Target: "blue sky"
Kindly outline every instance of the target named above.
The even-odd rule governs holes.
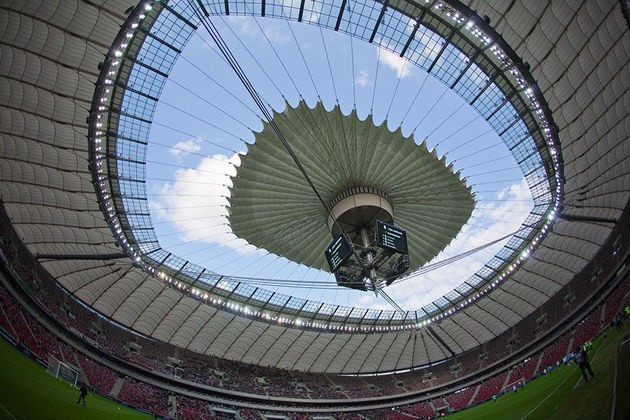
[[[477,247],[517,230],[532,207],[531,195],[512,156],[483,119],[457,95],[431,76],[395,55],[362,41],[304,24],[290,24],[281,20],[223,17],[214,21],[257,91],[274,110],[283,111],[286,101],[294,107],[302,97],[311,107],[320,99],[329,110],[338,103],[346,115],[356,106],[360,119],[372,114],[377,124],[386,123],[390,131],[401,127],[404,135],[413,135],[417,143],[424,141],[462,173],[475,192],[477,206],[469,222],[458,236],[434,261],[439,261]],[[169,78],[155,116],[148,156],[147,177],[152,216],[162,247],[218,273],[235,276],[332,282],[331,274],[302,266],[252,246],[232,234],[226,219],[230,179],[240,162],[238,153],[246,151],[246,144],[254,141],[252,130],[262,129],[260,113],[233,72],[219,55],[208,35],[200,30],[185,49]],[[503,242],[457,262],[421,275],[411,275],[409,279],[387,289],[389,295],[405,309],[417,309],[447,293],[467,279],[500,249]],[[373,294],[340,288],[333,290],[282,287],[275,290],[309,299],[350,306],[391,309],[388,303]]]

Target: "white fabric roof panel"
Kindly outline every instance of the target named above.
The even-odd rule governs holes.
[[[43,144],[55,145],[59,149],[59,153],[69,150],[70,151],[87,157],[87,143],[84,136],[82,136],[70,126],[57,123],[47,119],[30,114],[26,114],[19,111],[6,108],[0,108],[0,116],[3,122],[3,127],[14,135]]]
[[[81,77],[78,72],[74,69],[57,65],[54,61],[42,57],[36,54],[23,50],[15,49],[11,49],[4,45],[0,49],[4,60],[0,66],[0,71],[4,74],[13,79],[19,80],[27,84],[38,86],[46,90],[51,90],[55,88],[57,93],[66,96],[84,98],[85,102],[93,93],[93,87],[89,79]],[[93,74],[92,77],[97,76]]]
[[[472,343],[471,337],[467,331],[453,319],[448,318],[433,327],[433,330],[448,347],[449,349],[457,354],[466,350],[466,344],[469,343],[468,349],[480,344],[477,342]],[[459,340],[460,336],[470,337],[469,340]]]
[[[76,212],[68,212],[61,209],[48,206],[30,206],[19,204],[15,207],[20,210],[12,221],[13,223],[50,224],[61,224],[85,230],[93,228],[100,224],[100,221],[94,217],[94,213]]]
[[[82,255],[86,253],[93,255],[107,254],[108,250],[106,247],[101,247],[95,245],[94,236],[86,242],[79,242],[79,238],[73,238],[72,232],[65,232],[50,240],[52,236],[64,229],[58,226],[53,228],[42,225],[27,225],[23,224],[16,226],[16,231],[21,235],[28,238],[31,243],[31,252],[35,255]],[[62,242],[62,238],[69,241],[67,242]]]
[[[343,335],[338,338],[336,336],[322,353],[328,356],[321,362],[326,363],[323,367],[326,371],[341,372],[349,357],[351,357],[357,346],[359,341],[363,339],[363,334],[359,337],[354,337],[351,335]],[[313,369],[318,369],[319,358],[313,364]]]
[[[602,243],[607,238],[611,231],[610,227],[595,224],[581,223],[578,224],[560,220],[554,225],[553,230],[556,235],[560,238],[566,241],[567,237],[572,243],[580,249],[573,248],[573,251],[591,260],[594,252],[598,249],[598,244]]]
[[[113,255],[121,252],[100,213],[87,167],[86,119],[99,66],[121,24],[128,1],[103,2],[106,12],[82,1],[28,1],[0,5],[0,119],[2,123],[0,151],[0,192],[17,231],[33,253],[66,256],[59,260],[42,260],[44,267],[72,292],[104,314],[149,335],[193,350],[242,361],[302,370],[349,372],[397,369],[441,360],[449,354],[426,330],[376,334],[349,334],[296,330],[236,316],[186,297],[137,270],[129,260],[71,260],[72,255]],[[571,215],[617,219],[627,204],[630,190],[628,134],[630,130],[629,62],[630,40],[618,1],[541,3],[523,2],[468,2],[481,16],[488,15],[497,30],[524,60],[528,61],[559,126],[567,181],[564,212]],[[510,280],[501,285],[495,292],[433,327],[433,331],[455,352],[474,348],[500,334],[545,302],[590,261],[611,233],[610,225],[559,220],[541,247]]]
[[[481,344],[479,336],[482,330],[487,329],[479,323],[469,312],[462,311],[444,320],[439,324],[439,328],[445,331],[448,331],[448,339],[456,341],[456,343],[452,343],[448,341],[450,347],[456,352],[459,348],[463,351],[469,350]]]
[[[76,201],[80,202],[85,200],[85,192],[78,188],[73,191],[65,189],[65,185],[72,186],[78,186],[76,182],[77,178],[73,176],[49,168],[35,167],[28,165],[20,165],[11,160],[7,166],[4,162],[0,167],[7,176],[12,176],[18,183],[4,186],[8,188],[15,186],[20,189],[24,185],[28,185],[28,193],[39,203],[43,205],[57,205],[62,209],[68,209],[72,212],[72,204]],[[68,220],[77,216],[67,215]],[[43,182],[49,183],[47,184],[35,184]],[[69,182],[63,182],[68,178]]]
[[[500,317],[502,325],[507,325],[509,328],[516,324],[518,319],[524,317],[530,313],[531,304],[530,304],[521,297],[510,292],[504,287],[500,287],[494,292],[493,292],[491,297],[499,306],[497,309],[496,315]],[[504,327],[500,327],[501,331],[503,331]],[[512,282],[507,282],[506,285]]]
[[[336,371],[330,368],[331,364],[339,360],[336,358],[322,358],[320,354],[328,353],[337,354],[344,348],[347,342],[351,339],[351,335],[347,334],[341,334],[337,335],[331,334],[325,334],[321,333],[318,337],[317,343],[323,343],[323,347],[319,355],[315,355],[315,359],[310,366],[310,370],[317,372],[320,371]],[[322,344],[313,344],[317,347],[322,347]]]
[[[154,331],[153,335],[160,340],[167,342],[174,336],[181,327],[183,323],[195,310],[200,303],[188,297],[185,297],[179,295],[176,303],[171,310],[166,313],[161,321]]]
[[[199,344],[203,344],[204,353],[222,355],[225,353],[217,351],[217,339],[225,329],[234,319],[235,315],[220,311],[217,311],[196,337],[195,340],[199,340]],[[232,337],[240,332],[231,329],[226,333]],[[221,347],[225,349],[225,345]]]
[[[29,176],[37,179],[16,179],[17,182],[36,183],[41,183],[46,186],[72,191],[88,191],[93,188],[88,171],[80,172],[76,171],[86,162],[68,150],[64,150],[44,143],[35,143],[16,136],[2,135],[3,142],[0,151],[11,160],[3,161],[3,165],[14,167],[5,170],[15,170],[15,176],[10,179],[17,178],[21,172],[24,177]],[[42,166],[34,166],[29,163],[36,163]],[[36,174],[43,171],[45,174]]]
[[[507,299],[513,309],[523,316],[527,316],[537,308],[540,301],[547,298],[538,291],[538,290],[525,283],[522,278],[515,278],[514,276],[513,281],[504,283],[500,289],[512,297],[507,297]]]
[[[315,334],[304,330],[300,330],[299,333],[291,343],[289,348],[282,356],[278,363],[280,365],[285,366],[285,368],[291,370],[295,368],[296,363],[308,363],[313,361],[311,360],[302,360],[304,352],[312,345],[315,338]]]
[[[566,280],[570,275],[566,270],[558,271],[554,265],[538,259],[536,264],[531,264],[527,267],[522,267],[520,271],[534,275],[529,278],[529,284],[533,285],[543,293],[549,296],[553,295],[556,292],[567,282]]]
[[[410,331],[399,353],[399,355],[396,361],[396,369],[404,369],[405,366],[413,366],[415,361],[413,359],[414,353],[413,351],[417,341],[417,331]],[[405,336],[399,333],[399,337],[403,337]]]
[[[313,362],[319,355],[310,353],[311,357],[306,357],[304,356],[310,347],[314,346],[316,342],[327,341],[312,331],[300,330],[296,336],[284,334],[282,336],[283,340],[287,340],[288,348],[281,356],[278,362],[288,369],[295,369],[297,365],[303,365],[302,368],[308,368]],[[273,352],[275,346],[271,346],[263,360],[275,356],[269,355],[269,351]],[[328,352],[328,357],[334,357],[328,348],[323,348],[322,352]]]
[[[245,360],[252,349],[258,346],[257,341],[259,337],[264,336],[265,330],[268,326],[261,323],[249,322],[249,324],[244,328],[243,333],[239,335],[236,339],[234,339],[228,351],[229,353],[233,353],[236,360]]]
[[[339,356],[344,358],[347,354],[347,360],[343,367],[343,371],[348,372],[363,372],[367,368],[372,371],[371,366],[379,366],[381,358],[375,354],[380,343],[384,340],[388,342],[391,341],[392,334],[385,333],[387,334],[370,334],[364,335],[363,339],[358,344],[357,348],[350,353],[346,353],[344,348]],[[373,360],[372,364],[366,363],[371,359]],[[377,356],[376,359],[372,356]]]
[[[122,307],[133,311],[136,306],[143,308],[137,319],[132,325],[133,328],[149,336],[153,336],[167,342],[172,333],[167,336],[163,327],[164,319],[183,297],[181,294],[170,288],[165,287],[156,280],[152,281],[146,281],[139,289],[134,292],[134,295],[138,296],[138,301],[132,301],[131,297]],[[147,299],[142,297],[147,288],[151,290],[146,294],[150,297],[147,305]]]
[[[260,364],[260,362],[268,351],[273,348],[277,339],[284,333],[283,329],[274,327],[267,324],[255,321],[250,328],[252,332],[260,331],[260,327],[264,331],[263,335],[256,337],[255,345],[251,346],[243,357],[243,361],[249,363]],[[259,328],[253,328],[258,326]]]
[[[155,308],[154,305],[163,306],[169,309],[173,306],[173,295],[170,300],[165,294],[169,291],[173,291],[155,280],[142,277],[138,283],[136,288],[130,289],[128,294],[117,309],[117,314],[127,314],[131,320],[128,325],[144,333],[149,335],[161,318],[156,318],[149,316],[140,318],[140,315],[149,312],[151,308]],[[133,273],[143,277],[144,273]],[[158,309],[158,315],[165,309]],[[150,323],[151,327],[146,328],[147,322]]]
[[[91,281],[89,277],[86,276],[84,270],[76,275],[68,276],[79,287],[74,289],[68,287],[70,290],[75,292],[79,298],[83,299],[87,303],[93,305],[100,297],[116,283],[120,281],[121,277],[128,273],[129,269],[128,267],[120,267],[112,266],[110,269],[110,273],[106,275],[98,272],[98,276]]]
[[[63,283],[67,289],[88,304],[92,304],[97,298],[115,282],[118,281],[122,273],[128,270],[128,265],[121,260],[102,261],[94,260],[42,260],[43,267],[50,272],[61,273],[57,275],[57,279],[68,279]]]
[[[115,282],[96,298],[94,302],[93,307],[107,316],[112,317],[117,321],[125,325],[130,326],[136,319],[132,317],[124,317],[129,313],[118,311],[121,305],[133,291],[137,289],[145,281],[146,276],[134,270],[132,270],[123,274],[118,281]]]
[[[305,371],[309,371],[312,367],[314,362],[318,360],[319,356],[326,348],[329,343],[325,340],[314,340],[320,334],[308,332],[308,336],[312,342],[304,350],[294,364],[293,369],[298,370]],[[328,337],[332,339],[332,336]]]
[[[291,353],[290,352],[291,347],[303,332],[304,330],[286,329],[278,339],[271,350],[266,353],[260,361],[261,365],[277,366],[278,368],[290,369],[293,363],[284,356]],[[291,354],[289,357],[293,357]]]
[[[557,266],[557,270],[560,272],[569,272],[565,274],[571,279],[589,260],[582,256],[586,253],[576,253],[573,248],[568,248],[566,241],[557,240],[556,243],[545,244],[545,246],[540,248],[536,254],[536,258],[542,261],[546,261]],[[576,239],[578,247],[590,248],[589,244],[587,241]]]
[[[372,366],[378,366],[378,370],[383,371],[389,371],[397,368],[397,363],[400,353],[400,345],[396,346],[396,342],[400,341],[403,345],[407,340],[409,334],[400,334],[391,333],[381,335],[379,341],[371,349],[366,347],[366,356],[365,361],[362,366],[362,369],[367,372],[372,371]]]
[[[476,306],[481,312],[476,319],[487,329],[490,335],[494,336],[505,330],[509,325],[505,320],[512,318],[515,314],[503,304],[496,302],[495,292],[485,298],[480,300]]]
[[[408,353],[413,346],[414,339],[415,335],[415,331],[410,331],[405,334],[396,334],[389,350],[388,354],[392,356],[383,359],[380,369],[384,371],[405,369],[406,366],[410,366],[410,360],[411,356]]]
[[[185,297],[185,298],[179,301],[177,305],[165,318],[161,327],[164,331],[168,331],[166,338],[162,341],[170,342],[177,339],[175,338],[181,334],[187,334],[191,339],[194,332],[191,327],[187,327],[185,332],[181,332],[184,330],[184,323],[187,319],[196,318],[196,313],[201,304],[200,302]],[[198,328],[202,328],[200,324]]]
[[[421,365],[438,361],[442,360],[450,356],[450,355],[436,339],[432,336],[425,332],[421,332],[421,335],[424,339],[419,341],[426,347],[426,351],[422,355],[422,361]]]
[[[462,319],[461,325],[473,336],[476,341],[482,343],[494,337],[491,327],[495,322],[493,315],[489,314],[484,308],[479,307],[479,305],[469,305],[463,312],[461,316],[454,317],[453,319],[456,320]],[[464,318],[465,315],[468,318]]]
[[[224,324],[224,327],[220,333],[216,335],[211,345],[211,353],[215,353],[225,355],[231,355],[233,351],[238,351],[232,347],[236,339],[243,334],[252,321],[251,319],[242,317],[232,317],[228,323]],[[234,360],[239,360],[234,357],[227,357]]]
[[[198,342],[195,342],[195,338],[199,336],[199,333],[217,311],[216,309],[207,305],[199,305],[193,313],[173,336],[169,342],[172,344],[202,353],[205,353],[207,345],[201,347]]]
[[[524,268],[518,271],[519,276],[514,276],[514,280],[528,287],[530,290],[527,294],[528,298],[534,305],[538,306],[545,302],[552,295],[554,290],[557,290],[560,286],[546,278],[540,276],[536,273],[531,271],[526,271]],[[554,285],[550,287],[550,283]]]

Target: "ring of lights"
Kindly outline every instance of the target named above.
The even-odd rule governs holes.
[[[415,2],[399,0],[382,3],[364,1],[356,6],[380,10],[375,20],[349,24],[350,17],[344,17],[344,7],[328,5],[336,14],[312,23],[372,42],[393,51],[429,72],[448,85],[480,112],[516,156],[532,191],[535,205],[518,237],[514,236],[502,251],[509,257],[490,260],[485,269],[437,302],[415,311],[404,318],[396,311],[378,311],[338,306],[332,310],[328,305],[287,296],[280,305],[260,298],[243,286],[234,292],[239,278],[227,278],[197,266],[160,248],[152,227],[146,200],[143,168],[152,117],[163,86],[174,63],[199,24],[200,10],[191,10],[193,2],[142,1],[130,14],[101,66],[89,119],[89,142],[90,164],[95,189],[104,215],[121,247],[137,265],[158,279],[197,299],[248,316],[303,328],[323,329],[342,332],[398,330],[421,327],[464,308],[508,278],[540,243],[548,231],[562,200],[562,166],[556,127],[546,103],[527,66],[487,22],[456,0]],[[415,21],[414,31],[408,40],[396,40],[384,33],[377,40],[375,36],[385,14],[390,25],[403,19]],[[417,31],[428,31],[440,37],[442,44],[438,57],[428,61],[416,48],[420,45],[413,40]],[[230,1],[231,10],[226,10],[228,2],[207,4],[205,12],[212,14],[247,14],[248,4]],[[447,72],[450,63],[439,62],[443,52],[453,48],[467,56],[464,70]],[[301,21],[304,15],[305,2],[289,16],[274,14],[275,9],[265,11],[264,2],[254,6],[255,14]],[[487,77],[483,85],[467,85],[462,81],[468,72],[480,72]],[[134,160],[121,155],[125,149],[134,154]],[[168,35],[170,41],[154,42]],[[499,106],[491,100],[502,99]]]

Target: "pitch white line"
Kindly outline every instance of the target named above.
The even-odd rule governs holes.
[[[568,375],[554,390],[528,413],[523,417],[520,419],[522,420],[526,418],[532,414],[535,411],[548,399],[571,377],[571,375]],[[597,350],[593,355],[593,356],[591,360],[595,360],[596,357],[600,349],[599,346]],[[573,388],[574,390],[581,381],[582,377],[581,375]],[[572,367],[575,369],[573,370],[577,370],[577,365]]]
[[[537,405],[528,413],[520,419],[522,420],[528,417],[529,416],[534,412],[548,399],[569,379],[571,377],[572,373],[566,377],[552,392]]]
[[[12,419],[17,420],[17,418],[9,411],[2,405],[0,405],[0,408],[9,415]]]
[[[616,404],[617,394],[617,380],[618,370],[619,352],[623,350],[623,347],[630,343],[630,338],[624,340],[617,349],[617,353],[615,355],[614,371],[613,386],[613,391],[612,393],[613,397],[610,420],[614,420],[616,413],[616,408],[617,402]]]

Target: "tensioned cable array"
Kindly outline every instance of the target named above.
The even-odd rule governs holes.
[[[314,193],[325,209],[329,217],[332,216],[330,208],[323,199],[308,175],[303,166],[287,141],[282,132],[277,125],[262,99],[252,84],[216,28],[210,21],[201,17],[200,21],[210,35],[225,57],[229,64],[243,84],[250,95],[265,117],[275,133],[298,168]],[[408,314],[382,290],[380,290],[381,295],[402,315],[403,319],[407,318]],[[342,233],[343,230],[336,219],[332,217],[333,222]],[[358,261],[362,261],[358,256],[356,250],[351,249]],[[210,16],[206,13],[206,18]]]
[[[492,222],[492,221],[496,222],[501,220],[502,219],[497,219],[487,213],[475,213],[475,215],[471,216],[471,220],[473,218],[479,222],[475,223],[469,223],[466,225],[470,226],[474,226],[475,224],[482,225],[487,221]],[[439,119],[432,116],[431,116],[427,118],[427,115],[423,113],[420,113],[413,109],[413,113],[411,115],[413,118],[409,120],[409,124],[413,123],[412,119],[417,121],[416,116],[425,116],[423,117],[427,119],[427,121],[436,121],[441,120],[444,118],[439,118]],[[463,128],[461,124],[459,126],[460,128],[456,131],[452,133],[445,137],[443,131],[437,133],[437,137],[438,136],[442,135],[443,139],[438,143],[440,143],[444,141],[449,140],[452,138],[456,138],[455,135],[459,132],[463,131],[467,126],[467,125],[463,126]],[[475,238],[481,239],[481,237],[477,237],[476,234],[477,236],[476,230],[468,230],[460,233],[466,237]],[[489,182],[484,184],[502,185],[506,185],[508,180],[502,180],[497,179],[496,181]],[[178,206],[177,202],[174,202],[174,205],[178,208],[190,208],[195,205],[195,201],[191,203],[186,206],[183,202]],[[470,154],[465,154],[464,156],[454,156],[450,159],[456,158],[451,162],[457,162],[469,157]],[[177,131],[178,129],[174,129],[166,124],[162,124],[163,127],[168,129],[172,129],[177,132],[187,135],[192,134],[190,133],[183,133],[183,131],[192,131],[190,130],[181,130]],[[264,107],[266,111],[270,114],[270,108],[274,108],[271,105],[267,104],[267,106],[264,106],[265,102],[259,95],[260,99],[260,100]],[[489,204],[485,207],[488,208],[492,208],[491,203],[494,202],[500,202],[497,200],[493,200],[490,198],[482,200],[488,203]],[[328,62],[331,75],[331,80],[333,84],[333,89],[336,90],[335,87],[335,77],[332,73],[332,69],[330,69],[330,64],[329,60],[327,60]],[[504,233],[508,230],[495,229],[497,230],[491,228],[490,231],[501,232],[499,233]],[[401,97],[402,100],[403,96],[404,98],[405,92],[409,92],[409,90],[405,91],[406,90],[402,90],[398,93]],[[189,166],[175,165],[171,163],[170,165],[175,168],[181,167],[182,168],[189,168]],[[247,143],[242,138],[242,136],[233,136],[236,138],[241,142],[245,144]],[[221,147],[220,143],[216,142],[208,142],[208,144],[212,144],[216,146]],[[205,196],[211,196],[210,194],[206,193],[200,191],[200,197]],[[226,264],[222,260],[220,263],[220,267],[224,267],[230,263]],[[302,56],[302,60],[308,71],[308,65],[307,65],[303,55]],[[338,94],[335,94],[335,99],[339,104],[339,98]],[[192,153],[192,155],[196,156],[200,156],[204,154],[200,153]],[[473,184],[471,185],[481,185],[485,183],[483,182],[477,182]],[[383,66],[383,76],[385,76],[386,70],[385,66]],[[209,221],[216,222],[217,219],[213,217],[212,219],[208,219]],[[484,172],[480,171],[479,173],[481,174],[486,173],[490,173],[493,171],[488,171]],[[324,51],[327,51],[326,43],[323,43],[324,49]],[[499,168],[495,167],[494,170],[502,170],[505,169],[501,167]],[[216,258],[216,256],[209,255],[208,258],[212,259]],[[201,168],[196,168],[201,171],[205,171],[207,169],[199,167]],[[223,223],[219,224],[211,225],[213,226],[221,226],[225,224]],[[428,78],[428,76],[427,75],[424,79],[423,85],[424,87],[424,82],[426,82]],[[410,106],[407,110],[409,115],[409,111],[411,111],[412,106]],[[453,147],[456,148],[458,147],[456,146],[462,144],[459,142]],[[203,252],[203,249],[202,249],[198,251],[196,250],[192,252]],[[258,259],[260,258],[256,255],[251,258]],[[229,63],[225,60],[221,60],[222,63]],[[390,105],[395,102],[392,97],[392,102],[389,102]],[[508,181],[518,181],[518,179],[512,179]],[[227,211],[228,207],[226,206],[218,206],[225,208]],[[271,264],[275,262],[277,262],[277,258],[274,258],[274,260]],[[473,121],[469,121],[468,124],[473,124],[474,120]],[[222,192],[221,198],[225,198],[225,196]],[[225,233],[221,233],[217,235],[228,235]],[[239,268],[239,272],[241,271],[242,267],[239,263],[240,270]],[[197,70],[199,70],[198,66],[194,65],[193,67],[197,68]],[[292,86],[292,84],[286,84],[287,87]],[[209,202],[208,206],[212,206],[214,204],[210,203]],[[284,272],[283,277],[287,278],[286,273],[285,274]],[[245,103],[239,100],[240,104],[244,104]],[[271,271],[273,270],[268,270],[266,276]],[[315,74],[319,77],[321,77],[321,74]],[[400,76],[397,82],[397,86],[399,81],[400,83]],[[234,147],[228,149],[234,151]],[[323,35],[321,28],[319,28],[320,32]],[[418,92],[420,94],[421,89],[422,91],[422,85],[421,88]],[[251,113],[257,115],[258,115],[258,112],[254,112],[256,113]],[[485,191],[478,191],[479,193],[483,193]],[[192,242],[197,241],[197,239],[193,239]],[[228,251],[227,251],[223,254],[227,254],[230,252]],[[348,66],[345,66],[344,69],[348,69]],[[450,115],[448,119],[451,119],[452,115]],[[474,142],[471,138],[470,143]],[[270,117],[266,116],[264,117],[267,119]],[[284,98],[284,97],[280,91],[281,96]],[[498,189],[497,191],[493,191],[498,194]],[[352,58],[354,58],[354,54],[353,52]],[[248,107],[250,111],[253,109]],[[207,225],[206,227],[210,226],[209,224],[205,224]],[[234,241],[238,240],[234,237]],[[263,72],[265,72],[265,69],[262,69]],[[196,112],[192,113],[195,114],[199,114]],[[168,207],[173,209],[173,206]],[[195,63],[193,63],[189,61],[189,63],[193,64]],[[315,83],[315,88],[317,88],[317,86]],[[258,277],[255,275],[251,277]],[[298,45],[297,41],[296,40],[296,45]],[[179,86],[177,83],[174,85]],[[323,62],[324,65],[327,62]],[[207,75],[203,76],[207,78]],[[313,83],[313,80],[311,80],[311,83]],[[444,115],[448,115],[445,112]],[[205,249],[209,249],[211,247],[209,247]],[[269,255],[268,251],[266,255]],[[285,285],[288,284],[285,281]],[[294,41],[295,39],[295,34],[294,36]],[[224,182],[222,185],[226,184]],[[271,52],[269,55],[271,56]],[[354,87],[353,85],[353,89],[354,91]],[[261,112],[263,111],[261,108]],[[404,108],[402,111],[404,112]],[[425,126],[429,125],[425,124]],[[461,155],[461,153],[457,154]],[[263,252],[267,252],[265,251],[263,250]],[[257,271],[259,271],[259,272],[263,269]],[[314,276],[310,276],[308,277],[312,277]],[[274,48],[273,46],[270,47]],[[426,100],[425,102],[422,103],[426,103]],[[217,52],[216,49],[215,52]],[[334,69],[337,70],[337,68]],[[291,75],[288,76],[291,77]],[[479,241],[476,242],[479,243]],[[297,58],[297,53],[296,56]],[[179,112],[181,111],[176,111]],[[475,120],[477,119],[476,117]],[[475,174],[478,175],[480,174]],[[516,210],[519,211],[521,210]],[[486,237],[488,236],[487,234]],[[286,262],[285,265],[286,267]],[[251,265],[253,264],[248,264]],[[296,269],[295,267],[294,270]]]
[[[218,47],[232,69],[235,72],[245,88],[265,117],[268,123],[288,153],[320,202],[339,230],[343,233],[343,230],[338,222],[332,215],[330,207],[323,199],[307,173],[305,169],[284,136],[284,135],[274,120],[272,115],[233,54],[214,25],[209,19],[209,15],[206,10],[206,20],[202,15],[200,18],[201,23]],[[385,299],[390,304],[406,319],[409,315],[382,289],[378,291]],[[363,261],[357,254],[356,250],[352,249],[357,261]],[[374,94],[376,87],[376,83],[372,99],[372,108],[374,101]],[[288,72],[283,64],[283,68]],[[254,265],[257,261],[252,262]],[[203,9],[201,2],[200,5]]]
[[[275,121],[271,113],[235,57],[217,29],[209,19],[209,14],[200,2],[200,5],[206,16],[200,16],[200,21],[217,46],[228,63],[265,117],[268,123],[301,173],[320,202],[325,209],[327,214],[333,221],[339,231],[344,232],[336,219],[332,216],[330,207],[323,199],[307,173],[305,169]],[[357,254],[356,250],[352,249],[358,262],[363,260]],[[396,309],[402,311],[398,305],[394,305]],[[197,14],[197,9],[193,7]]]
[[[261,286],[292,287],[315,289],[338,289],[336,282],[324,281],[311,281],[304,279],[285,279],[263,278],[257,278],[252,276],[242,277],[235,275],[230,278],[243,283]],[[396,284],[410,280],[418,276],[448,265],[474,254],[505,240],[521,231],[522,229],[515,231],[484,244],[451,257],[426,265],[411,273],[394,281],[392,284]]]
[[[230,66],[236,74],[249,94],[263,114],[268,123],[271,127],[300,171],[318,199],[327,211],[331,211],[315,187],[306,171],[279,128],[275,122],[272,115],[264,102],[250,81],[219,32],[211,21],[208,19],[210,15],[204,10],[206,17],[200,16],[201,23],[218,47]],[[196,12],[197,10],[192,4],[191,6]]]

